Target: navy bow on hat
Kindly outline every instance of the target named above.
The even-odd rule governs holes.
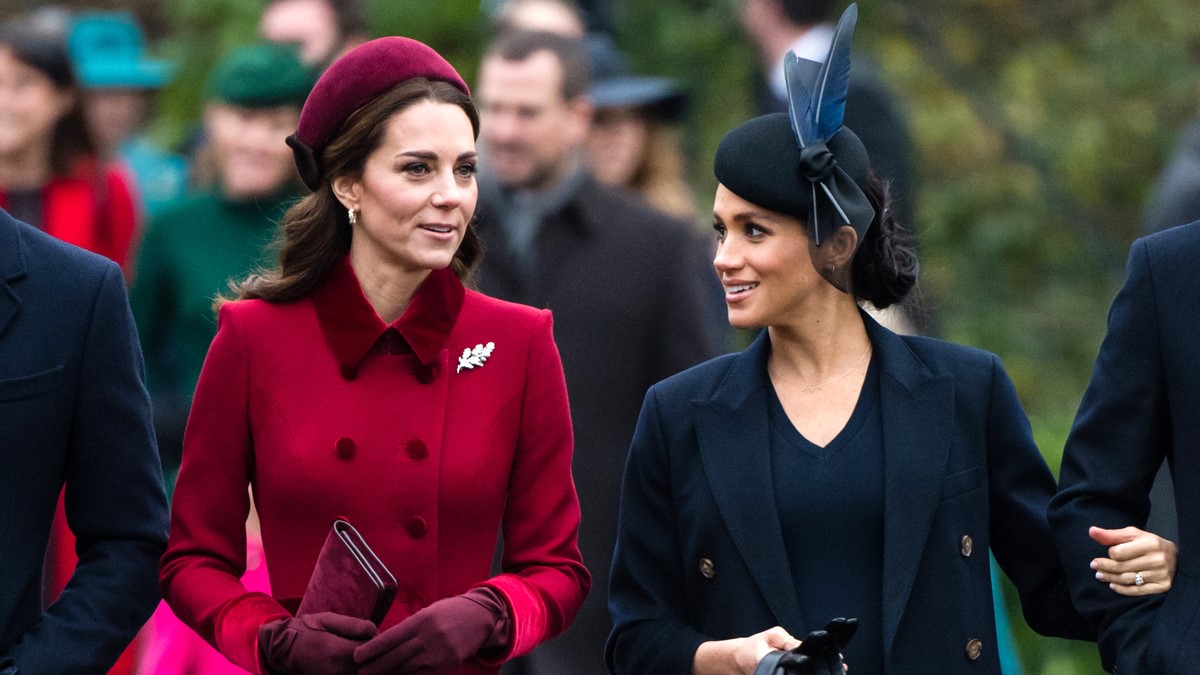
[[[861,188],[839,165],[826,143],[842,128],[849,82],[851,41],[857,17],[857,5],[852,3],[844,12],[836,28],[827,57],[823,64],[800,58],[790,50],[785,57],[784,66],[788,97],[788,116],[799,148],[801,174],[811,182],[811,233],[817,246],[843,225],[850,225],[855,229],[861,242],[874,217],[875,211]]]

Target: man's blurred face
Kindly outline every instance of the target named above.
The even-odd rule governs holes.
[[[271,42],[294,44],[298,46],[300,60],[307,65],[313,66],[325,63],[332,58],[341,40],[335,14],[326,0],[279,0],[270,4],[264,11],[259,24],[259,31],[262,37]]]
[[[504,186],[537,190],[546,188],[561,178],[587,134],[590,117],[590,106],[582,96],[570,102],[562,97],[562,68],[555,55],[547,50],[536,51],[523,61],[508,61],[495,54],[486,57],[481,66],[477,95],[480,106],[484,169]]]

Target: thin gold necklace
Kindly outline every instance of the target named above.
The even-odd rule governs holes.
[[[825,386],[838,381],[846,377],[857,369],[872,351],[872,346],[869,342],[866,351],[857,359],[855,363],[842,373],[815,386],[806,386],[801,383],[794,381],[784,377],[779,373],[777,368],[773,370],[769,369],[772,375],[785,382],[799,388],[800,393],[813,393],[822,391]]]

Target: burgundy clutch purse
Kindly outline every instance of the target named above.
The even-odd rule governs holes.
[[[397,593],[397,583],[394,577],[373,552],[358,531],[343,518],[334,522],[321,551],[296,615],[323,612],[334,612],[344,615],[370,620],[378,626],[387,613]]]

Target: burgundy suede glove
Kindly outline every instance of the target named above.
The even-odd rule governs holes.
[[[264,624],[258,628],[258,642],[260,653],[270,672],[289,675],[352,674],[358,672],[353,657],[356,648],[378,635],[378,629],[371,621],[329,612],[321,612]]]
[[[506,604],[496,592],[488,588],[476,588],[464,594],[439,600],[385,631],[354,651],[354,661],[362,666],[359,672],[365,675],[388,673],[407,674],[440,672],[460,666],[482,650],[506,647],[509,641],[509,623]]]

